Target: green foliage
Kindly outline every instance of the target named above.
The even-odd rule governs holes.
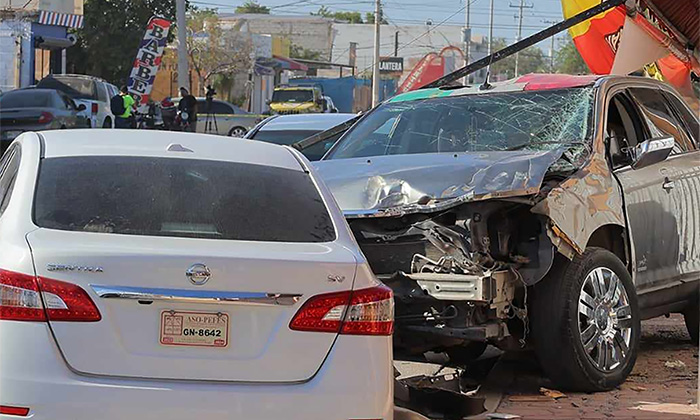
[[[367,12],[365,16],[365,22],[369,24],[374,24],[375,22],[375,13],[373,12]],[[380,14],[382,17],[380,21],[380,24],[388,24],[388,21],[384,18],[383,9],[380,9]]]
[[[119,86],[125,84],[131,71],[141,41],[145,33],[148,21],[152,16],[156,15],[175,21],[175,0],[84,0],[84,27],[74,32],[78,38],[77,46],[67,49],[70,72],[100,77]],[[173,39],[173,31],[170,32],[169,40]]]
[[[519,53],[518,71],[519,75],[531,73],[540,73],[549,71],[549,62],[540,48],[533,46],[524,50]],[[504,79],[515,77],[515,66],[516,56],[512,55],[504,59],[493,64],[491,71],[492,78],[498,77]],[[500,38],[494,39],[493,52],[497,51],[504,48],[508,45],[505,40]]]
[[[232,31],[226,31],[221,28],[217,13],[212,10],[192,10],[188,17],[188,26],[187,49],[192,69],[198,78],[200,90],[209,83],[220,83],[219,91],[225,91],[224,86],[233,75],[247,71],[251,66],[251,57],[252,45],[249,39],[243,33]]]
[[[569,37],[564,45],[558,50],[555,62],[556,70],[558,73],[573,74],[588,74],[590,71],[587,65],[581,56],[571,38]]]
[[[311,14],[316,16],[320,16],[328,18],[332,18],[341,21],[346,21],[352,24],[360,24],[364,23],[362,16],[360,12],[350,12],[346,11],[336,12],[332,12],[325,6],[321,6],[317,12]]]
[[[290,57],[292,58],[307,59],[305,60],[321,61],[323,58],[321,52],[317,51],[310,50],[296,44],[292,44],[290,47]]]
[[[241,6],[236,7],[235,13],[244,14],[270,14],[270,8],[266,6],[261,5],[253,0],[248,0]]]

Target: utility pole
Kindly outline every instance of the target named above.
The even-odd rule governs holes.
[[[189,73],[187,51],[186,41],[187,37],[187,31],[185,9],[185,0],[176,0],[176,18],[178,45],[177,51],[178,57],[178,83],[179,87],[184,87],[190,90],[189,79]]]
[[[397,31],[395,32],[394,49],[394,57],[398,57],[399,43],[399,31]]]
[[[376,0],[375,5],[375,20],[374,49],[374,57],[372,83],[372,108],[376,107],[379,104],[380,84],[380,24],[382,19],[381,14],[381,0]]]
[[[462,32],[463,33],[464,49],[464,65],[465,67],[469,64],[470,60],[471,35],[470,20],[470,10],[471,0],[465,0],[465,26]],[[468,78],[466,75],[463,81],[463,85],[465,86],[469,85]]]
[[[554,35],[550,38],[551,42],[551,43],[549,51],[550,65],[550,73],[554,73],[555,71],[554,69],[555,65],[554,61],[555,45],[555,37]],[[546,20],[542,20],[543,23],[549,24],[553,24],[557,23],[556,21]]]
[[[490,56],[493,52],[493,37],[494,15],[494,0],[490,0],[490,16],[489,33],[488,54]]]
[[[522,38],[523,12],[525,8],[533,8],[535,5],[526,5],[525,0],[520,0],[519,5],[515,5],[511,4],[508,6],[512,7],[516,7],[519,9],[518,20],[519,18],[517,37],[516,42],[519,42]],[[514,77],[517,77],[519,74],[519,53],[516,53],[515,58],[515,66]]]

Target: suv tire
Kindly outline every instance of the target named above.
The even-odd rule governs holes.
[[[534,298],[531,307],[532,334],[537,356],[544,372],[557,386],[565,389],[588,392],[609,390],[623,383],[634,366],[637,357],[641,328],[636,292],[629,273],[618,257],[605,249],[591,247],[571,261],[559,255],[552,270],[543,281],[534,286]]]

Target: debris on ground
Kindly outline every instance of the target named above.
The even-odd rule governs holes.
[[[545,396],[555,399],[566,398],[566,395],[560,391],[548,389],[543,387],[540,387],[540,393]]]
[[[696,404],[684,404],[662,403],[641,402],[639,406],[634,407],[631,409],[654,412],[669,415],[685,415],[696,416],[700,415],[700,410]]]
[[[480,385],[464,377],[461,372],[430,376],[422,375],[400,379],[395,382],[395,405],[412,410],[430,418],[451,419],[461,419],[467,416],[480,414],[484,412],[484,398],[475,395]]]
[[[629,389],[630,389],[637,392],[642,392],[647,391],[647,388],[643,387],[644,386],[639,386],[634,385],[629,387]]]
[[[677,360],[673,361],[666,361],[664,365],[668,368],[673,369],[682,369],[686,367],[686,365],[683,361]]]
[[[490,413],[486,415],[487,419],[500,420],[518,419],[522,417],[521,416],[512,414],[500,413]]]
[[[541,395],[513,395],[508,398],[510,402],[547,402],[552,401],[552,398],[547,396]]]

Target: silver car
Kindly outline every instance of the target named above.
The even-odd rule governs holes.
[[[315,166],[334,194],[372,268],[395,293],[397,313],[394,344],[397,355],[415,355],[430,351],[446,352],[456,364],[479,356],[488,342],[507,350],[533,346],[544,370],[559,387],[590,391],[613,389],[625,380],[636,362],[642,320],[674,312],[683,313],[692,340],[698,341],[698,282],[700,275],[700,180],[699,121],[675,91],[666,84],[648,78],[550,75],[530,75],[491,86],[420,90],[395,97],[362,117]]]
[[[333,145],[342,133],[326,132],[337,127],[343,128],[346,124],[348,128],[357,118],[357,114],[341,113],[325,114],[304,114],[274,115],[264,120],[246,134],[245,138],[281,145],[287,145],[296,147],[311,161],[319,160]],[[324,138],[320,136],[323,132]]]
[[[251,129],[265,117],[250,113],[233,104],[221,100],[213,99],[209,108],[206,99],[199,97],[197,100],[197,132],[201,133],[225,135],[232,137],[243,137]],[[174,98],[173,101],[177,107],[181,98]]]
[[[26,88],[6,92],[0,95],[0,152],[1,154],[20,133],[27,131],[34,131],[71,128],[90,128],[90,119],[81,112],[87,108],[82,104],[78,105],[67,95],[63,92],[51,89]]]

